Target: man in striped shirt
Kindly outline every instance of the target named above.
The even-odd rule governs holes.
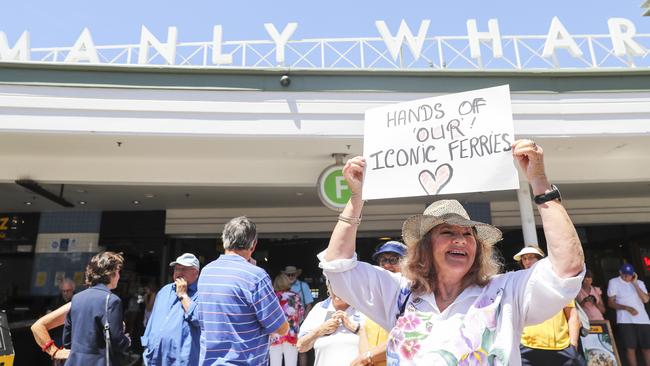
[[[225,253],[205,267],[201,273],[198,282],[198,299],[199,319],[201,327],[200,352],[199,364],[203,366],[230,365],[267,365],[269,349],[269,334],[273,333],[286,334],[289,328],[288,324],[274,292],[270,278],[264,270],[248,262],[257,244],[256,225],[244,216],[234,218],[225,225],[222,236]]]

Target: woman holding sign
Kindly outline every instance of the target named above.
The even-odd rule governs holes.
[[[492,246],[501,239],[501,233],[496,227],[471,220],[459,201],[447,200],[434,202],[422,214],[410,217],[403,224],[402,238],[408,247],[407,259],[401,276],[356,260],[355,241],[363,204],[361,194],[364,177],[365,160],[361,157],[350,159],[342,170],[353,195],[339,218],[326,252],[320,254],[321,264],[331,283],[333,289],[341,298],[384,327],[391,330],[387,350],[387,365],[453,365],[460,364],[483,365],[520,365],[519,343],[523,327],[542,322],[563,308],[579,291],[584,271],[584,254],[574,227],[557,194],[545,175],[542,149],[531,140],[519,140],[512,145],[513,155],[528,177],[543,224],[548,246],[549,255],[530,269],[499,275],[500,265]],[[480,180],[480,172],[476,172],[476,178]]]

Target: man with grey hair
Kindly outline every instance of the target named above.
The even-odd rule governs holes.
[[[64,278],[59,284],[59,295],[56,299],[51,305],[48,309],[48,312],[55,310],[61,306],[71,301],[76,287],[76,283],[72,279],[68,278]]]
[[[205,266],[199,277],[198,286],[199,321],[201,326],[201,335],[199,364],[203,366],[214,365],[268,365],[269,337],[270,333],[286,334],[289,326],[275,294],[270,278],[265,271],[249,262],[257,244],[257,233],[255,224],[245,216],[232,218],[224,227],[222,237],[225,254]]]

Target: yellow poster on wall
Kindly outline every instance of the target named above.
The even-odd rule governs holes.
[[[41,271],[42,272],[37,272],[35,284],[36,287],[41,287],[45,286],[47,278],[47,272]]]

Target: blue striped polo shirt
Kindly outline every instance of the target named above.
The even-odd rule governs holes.
[[[243,257],[233,254],[224,254],[203,268],[198,281],[198,307],[201,330],[199,364],[203,366],[214,365],[264,365],[268,364],[269,334],[278,329],[286,320],[276,296],[268,274],[262,269],[247,262]]]

